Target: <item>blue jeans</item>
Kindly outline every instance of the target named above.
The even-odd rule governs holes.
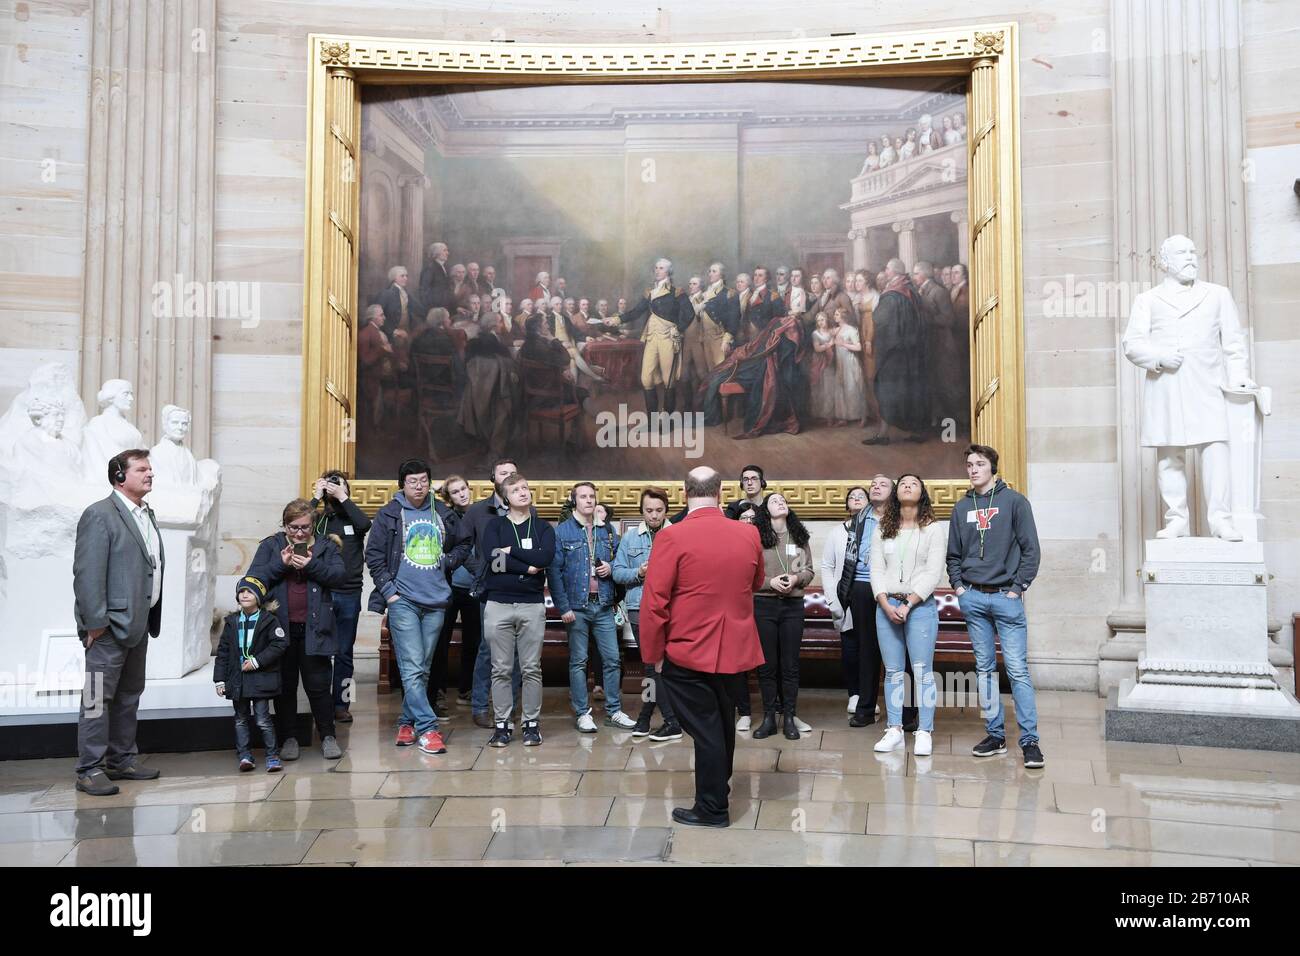
[[[489,710],[489,698],[491,686],[492,671],[490,647],[483,634],[482,623],[486,611],[485,602],[480,602],[480,639],[474,665],[471,696],[471,710],[474,715],[488,714]],[[521,700],[522,673],[518,657],[516,657],[512,681],[514,700]]]
[[[931,597],[910,610],[903,624],[897,624],[890,620],[883,609],[877,606],[876,615],[877,638],[885,668],[885,688],[887,727],[902,727],[907,660],[910,656],[919,708],[919,730],[932,733],[937,695],[933,670],[933,661],[939,621],[936,601]],[[905,603],[897,598],[888,598],[889,603],[896,607]]]
[[[580,716],[589,710],[586,676],[589,642],[594,638],[603,663],[603,685],[606,703],[605,708],[607,715],[621,711],[621,691],[620,658],[617,631],[614,621],[613,607],[592,602],[581,608],[574,608],[575,621],[567,626],[569,642],[569,668],[571,703],[576,715]]]
[[[351,593],[332,592],[332,604],[336,626],[337,650],[334,657],[333,680],[333,699],[335,708],[346,709],[355,698],[355,688],[352,680],[354,673],[354,659],[353,655],[361,604],[361,592]]]
[[[399,725],[412,725],[418,735],[437,730],[437,719],[428,699],[427,688],[432,660],[442,626],[445,610],[424,608],[401,597],[388,605],[388,624],[403,690],[403,702]]]
[[[1005,717],[999,689],[995,644],[995,634],[1000,640],[1004,664],[1011,687],[1020,733],[1019,741],[1021,746],[1038,741],[1036,702],[1027,664],[1027,630],[1023,599],[1008,597],[1005,590],[991,594],[968,588],[958,599],[964,616],[975,655],[980,705],[989,735],[1005,739]]]
[[[240,698],[232,702],[235,710],[235,727],[237,755],[241,758],[251,758],[251,734],[249,725],[250,721],[255,721],[260,729],[267,758],[275,757],[279,755],[273,719],[271,715],[271,699],[259,699]]]

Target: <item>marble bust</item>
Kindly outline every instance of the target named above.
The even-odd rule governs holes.
[[[183,443],[190,430],[192,418],[188,410],[169,403],[161,409],[162,433],[160,441],[150,449],[150,459],[155,475],[155,483],[193,485],[199,483],[199,468],[193,454]]]
[[[1122,341],[1125,358],[1147,371],[1141,416],[1141,445],[1157,448],[1157,483],[1165,507],[1164,526],[1156,535],[1163,539],[1190,535],[1186,457],[1189,450],[1199,451],[1199,469],[1208,529],[1213,536],[1230,541],[1242,540],[1232,520],[1228,408],[1225,389],[1258,389],[1250,377],[1246,343],[1231,292],[1226,287],[1198,280],[1196,247],[1190,238],[1176,234],[1163,241],[1158,258],[1165,275],[1161,284],[1136,296]]]
[[[127,449],[139,448],[144,440],[141,432],[124,417],[134,405],[134,392],[130,382],[120,379],[113,379],[104,383],[96,397],[101,413],[89,421],[83,431],[81,453],[84,477],[89,481],[106,482],[107,464],[112,457]]]

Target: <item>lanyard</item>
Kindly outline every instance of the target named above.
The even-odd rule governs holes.
[[[979,522],[977,519],[977,532],[979,536],[980,544],[980,558],[983,559],[984,555],[984,548],[985,536],[987,532],[987,522]],[[991,510],[996,491],[996,485],[990,493],[988,507],[986,510]],[[978,496],[976,493],[975,498],[977,517],[979,511],[978,502]]]
[[[777,543],[776,547],[777,557],[784,574],[789,574],[789,566],[786,561],[784,555],[785,548],[782,543],[783,537],[788,543],[788,532],[784,532],[777,535]]]
[[[240,653],[241,659],[247,659],[251,657],[250,651],[256,624],[256,618],[249,618],[242,611],[240,614]]]
[[[520,549],[524,551],[518,532],[518,526],[514,521],[509,521]],[[528,529],[524,537],[530,539],[531,539],[532,517],[531,512],[528,521]]]
[[[907,570],[906,562],[907,558],[907,542],[911,542],[913,546],[913,556],[914,560],[919,541],[919,528],[917,529],[899,529],[897,534],[896,549],[899,553],[899,572],[900,580],[910,581],[911,575]],[[909,536],[907,540],[902,539],[905,533]]]

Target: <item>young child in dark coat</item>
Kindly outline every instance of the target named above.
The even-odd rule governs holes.
[[[238,582],[236,595],[240,609],[228,615],[218,648],[213,672],[217,695],[232,701],[235,713],[235,730],[240,772],[253,771],[255,764],[251,751],[250,718],[255,719],[265,743],[268,773],[280,772],[282,768],[271,710],[271,701],[281,692],[279,662],[289,645],[287,634],[275,616],[275,601],[262,608],[267,589],[259,578],[246,576]]]

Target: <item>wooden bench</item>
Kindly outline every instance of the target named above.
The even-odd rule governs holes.
[[[974,655],[957,597],[951,589],[941,589],[934,593],[939,606],[940,621],[934,661],[935,665],[965,665],[974,669]],[[805,624],[801,647],[801,660],[838,660],[841,650],[841,637],[835,629],[825,595],[821,588],[809,588],[805,594]],[[546,597],[547,619],[543,642],[543,660],[568,657],[568,641],[566,629],[547,592]],[[401,687],[385,615],[381,623],[379,659],[379,693],[385,694]],[[636,647],[625,632],[620,638],[625,647],[625,661],[639,659]],[[456,622],[450,639],[453,650],[461,646],[461,623]],[[998,663],[1002,664],[1000,643],[995,643]]]

